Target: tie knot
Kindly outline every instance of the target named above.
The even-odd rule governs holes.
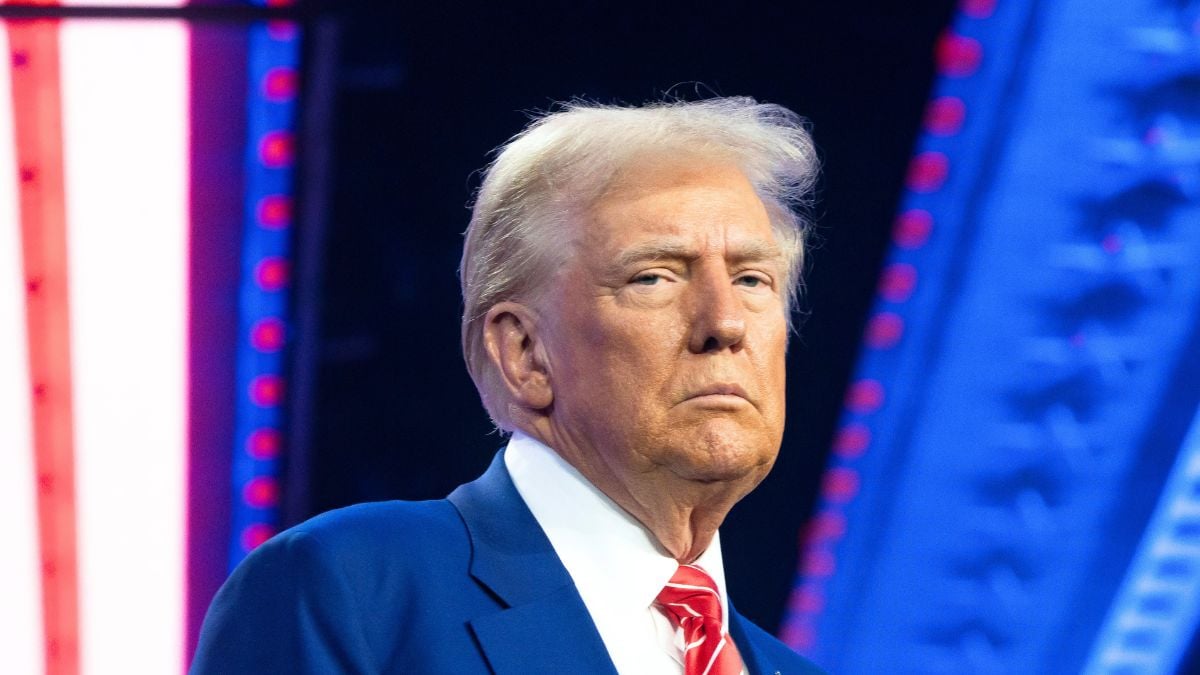
[[[694,565],[681,565],[657,597],[658,602],[680,623],[691,623],[698,619],[703,623],[714,623],[719,626],[722,621],[722,610],[721,601],[714,580],[701,568]]]

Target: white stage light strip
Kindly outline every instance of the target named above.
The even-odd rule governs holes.
[[[29,367],[26,340],[25,294],[19,214],[9,64],[4,62],[0,67],[0,537],[4,550],[0,557],[0,647],[5,669],[15,673],[39,674],[44,672],[41,576],[33,459]],[[10,54],[6,32],[0,24],[0,54]]]
[[[64,21],[61,34],[64,139],[76,428],[76,467],[79,552],[81,662],[83,674],[181,672],[184,668],[187,472],[187,393],[189,34],[181,21]]]
[[[1090,654],[1085,675],[1115,675],[1121,673],[1163,673],[1178,672],[1189,645],[1200,625],[1200,410],[1197,410],[1190,429],[1164,485],[1158,504],[1145,529],[1142,539]]]

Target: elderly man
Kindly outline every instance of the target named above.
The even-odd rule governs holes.
[[[803,222],[794,209],[808,194],[817,168],[811,141],[796,117],[784,109],[741,97],[630,108],[575,104],[538,119],[502,149],[486,175],[474,207],[462,261],[464,356],[488,413],[512,437],[483,476],[440,501],[359,505],[320,516],[274,538],[253,553],[222,588],[206,619],[193,672],[512,673],[803,673],[820,671],[734,612],[726,596],[718,528],[733,505],[763,480],[776,458],[784,426],[785,355],[803,248]]]

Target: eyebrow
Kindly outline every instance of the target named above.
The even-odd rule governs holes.
[[[616,271],[636,263],[651,260],[673,259],[678,260],[693,260],[700,257],[700,250],[681,241],[667,240],[655,240],[636,245],[621,252],[611,266]],[[733,263],[749,262],[779,259],[783,257],[781,248],[773,242],[758,240],[752,240],[734,245],[727,259]]]

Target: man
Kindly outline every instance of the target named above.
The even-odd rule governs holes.
[[[794,210],[810,189],[817,168],[811,141],[796,117],[780,107],[734,98],[630,108],[573,105],[537,120],[505,146],[485,175],[468,228],[462,265],[464,356],[488,413],[512,438],[484,476],[437,502],[364,504],[323,515],[280,535],[258,549],[237,569],[215,599],[202,631],[193,672],[600,673],[738,674],[820,672],[732,610],[726,595],[718,529],[730,508],[768,474],[780,446],[784,423],[785,350],[803,249],[803,222]]]

